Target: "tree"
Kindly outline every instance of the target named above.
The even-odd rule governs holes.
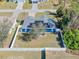
[[[63,7],[60,6],[57,10],[56,12],[58,17],[62,17],[63,15]]]
[[[79,15],[77,11],[79,11],[78,8],[76,8],[78,5],[78,3],[71,4],[74,5],[70,7],[72,8],[66,8],[65,6],[65,9],[62,5],[63,8],[59,8],[57,11],[57,15],[59,16],[61,20],[60,21],[58,17],[58,24],[59,28],[63,28],[62,32],[63,30],[63,33],[64,41],[67,47],[67,48],[75,50],[79,50]],[[64,1],[64,6],[66,4]],[[65,1],[67,0],[63,0]],[[74,6],[75,6],[75,7],[74,8]]]
[[[60,11],[57,11],[57,15],[60,17],[60,21],[58,17],[58,27],[63,29],[63,28],[67,27],[70,20],[70,10],[69,9],[65,9],[61,8],[63,9],[59,12]],[[59,8],[58,10],[60,10]],[[61,11],[62,11],[62,12],[61,13]]]
[[[13,21],[7,17],[0,17],[0,44],[2,48],[2,44],[4,40],[7,36],[10,29],[13,23]]]

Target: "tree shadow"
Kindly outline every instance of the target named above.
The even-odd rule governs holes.
[[[46,59],[46,56],[45,49],[41,51],[41,59]]]

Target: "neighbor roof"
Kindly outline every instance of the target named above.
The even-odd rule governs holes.
[[[34,19],[35,21],[34,17],[28,16],[24,21],[22,28],[25,29],[27,29],[27,27],[30,23],[34,23]]]

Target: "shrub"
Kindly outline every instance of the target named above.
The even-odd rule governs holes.
[[[67,48],[75,50],[79,50],[79,30],[75,30],[67,29],[64,31],[64,40],[67,47]]]

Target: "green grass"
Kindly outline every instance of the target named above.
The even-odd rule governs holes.
[[[71,7],[74,11],[75,10],[78,14],[79,12],[79,3],[75,2],[72,2]]]
[[[41,2],[38,4],[38,8],[41,9],[54,9],[58,7],[56,6],[54,6],[54,4],[53,0],[49,0],[48,2]]]
[[[12,16],[12,12],[0,12],[0,16]]]
[[[28,3],[24,3],[23,8],[24,9],[31,9],[32,8],[32,4]]]
[[[38,12],[36,15],[36,17],[44,16],[45,15],[49,15],[49,13],[47,12]]]
[[[18,5],[12,2],[0,2],[0,9],[15,9],[16,7]]]

